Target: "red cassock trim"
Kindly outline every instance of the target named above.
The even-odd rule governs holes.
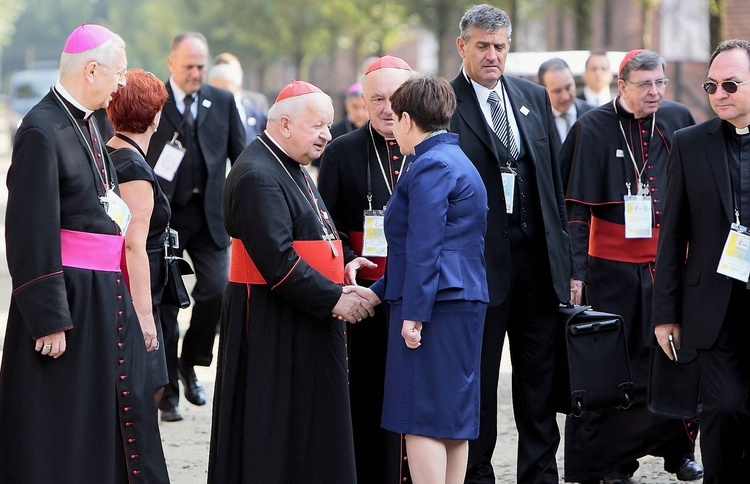
[[[332,281],[342,285],[344,277],[343,250],[340,239],[332,241],[338,254],[334,256],[328,241],[305,241],[293,241],[293,247],[301,259],[313,268]],[[231,252],[229,282],[245,284],[267,284],[265,280],[250,257],[241,241],[237,239],[232,239]],[[282,282],[289,275],[289,273],[282,278]],[[292,269],[298,265],[298,260]]]
[[[591,221],[589,241],[589,255],[598,258],[623,262],[636,263],[643,263],[655,260],[659,233],[658,227],[652,229],[652,237],[647,239],[643,238],[625,239],[625,225],[613,223],[592,216]]]

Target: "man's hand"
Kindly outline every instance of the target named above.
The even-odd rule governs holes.
[[[373,307],[378,305],[382,302],[375,293],[369,288],[364,287],[355,285],[344,286],[343,292],[347,294],[353,292],[357,293],[361,297],[367,299],[368,301]]]
[[[680,349],[681,343],[681,328],[679,324],[673,323],[663,324],[655,326],[654,333],[659,345],[666,355],[672,360],[674,360],[674,355],[671,349],[669,339],[669,335],[672,335],[675,349]]]
[[[418,348],[421,344],[421,332],[423,324],[421,321],[403,320],[401,334],[405,341],[407,347],[413,349]]]
[[[348,291],[343,291],[338,301],[332,311],[332,315],[337,318],[351,323],[359,322],[363,319],[374,315],[374,306],[365,298],[359,295],[356,289]],[[358,290],[365,289],[372,291],[366,288],[358,288]]]
[[[348,285],[356,285],[356,276],[360,268],[368,268],[373,269],[377,267],[377,265],[364,257],[357,257],[345,266],[344,279],[344,283]]]
[[[571,279],[570,292],[571,290],[571,299],[575,305],[581,305],[581,298],[583,290],[584,285],[583,281]]]
[[[66,337],[64,331],[59,331],[36,339],[35,350],[39,352],[43,355],[52,357],[56,359],[64,353],[66,349]]]

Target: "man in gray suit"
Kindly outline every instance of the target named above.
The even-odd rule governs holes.
[[[461,18],[457,47],[464,66],[452,83],[459,104],[451,122],[451,131],[459,134],[460,146],[477,168],[487,188],[489,208],[485,250],[490,304],[486,316],[482,347],[480,437],[471,443],[466,483],[495,483],[491,461],[497,434],[497,388],[502,347],[507,332],[513,364],[513,389],[514,413],[519,436],[517,481],[558,484],[558,475],[555,457],[560,438],[552,392],[555,366],[555,335],[559,303],[570,299],[570,249],[563,192],[558,162],[559,140],[548,95],[544,88],[530,81],[502,75],[511,40],[511,23],[505,12],[489,5],[476,5]]]

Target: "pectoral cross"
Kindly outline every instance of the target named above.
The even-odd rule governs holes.
[[[338,253],[333,242],[333,241],[337,237],[332,233],[328,233],[328,230],[324,228],[324,231],[323,240],[327,240],[330,246],[333,256],[336,257],[338,256]]]

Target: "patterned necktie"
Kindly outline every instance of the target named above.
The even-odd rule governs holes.
[[[504,108],[498,95],[495,91],[491,91],[487,102],[490,106],[494,132],[495,132],[501,141],[506,147],[510,155],[513,159],[517,159],[520,153],[514,136],[510,129],[509,121]]]

